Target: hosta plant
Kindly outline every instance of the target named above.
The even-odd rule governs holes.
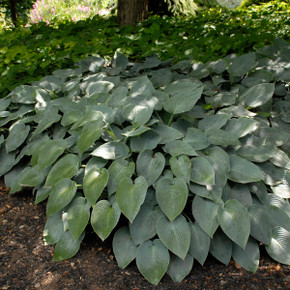
[[[90,57],[77,63],[75,68],[59,70],[30,85],[19,86],[0,102],[0,173],[12,195],[27,186],[34,189],[36,204],[46,200],[47,219],[43,234],[45,245],[55,245],[54,261],[68,259],[77,253],[85,234],[86,225],[90,224],[98,237],[105,241],[112,233],[113,252],[119,265],[122,269],[134,260],[141,274],[151,283],[158,284],[165,272],[176,282],[181,281],[192,270],[194,260],[203,265],[209,253],[226,265],[232,258],[245,269],[256,272],[259,262],[259,244],[263,244],[271,257],[281,263],[290,264],[290,208],[288,200],[290,196],[290,162],[289,158],[290,108],[289,84],[290,80],[290,46],[278,38],[273,45],[242,56],[231,55],[218,61],[202,64],[185,61],[174,64],[169,61],[161,61],[153,55],[141,63],[130,63],[124,55],[116,53],[110,64],[100,57]]]

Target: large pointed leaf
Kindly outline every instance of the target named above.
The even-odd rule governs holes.
[[[250,107],[254,107],[254,108],[265,104],[269,101],[270,101],[274,93],[275,89],[275,84],[273,83],[262,83],[264,84],[259,84],[252,87],[243,92],[243,93],[239,98],[241,103],[245,104],[245,105]]]
[[[43,238],[45,246],[46,245],[52,245],[58,242],[61,238],[64,232],[64,229],[62,217],[62,211],[60,211],[56,213],[49,216],[46,221],[43,233]]]
[[[256,54],[253,52],[240,56],[236,57],[230,65],[228,69],[228,73],[229,72],[231,76],[236,77],[240,77],[244,75],[254,68],[256,65]]]
[[[201,150],[206,148],[211,144],[202,130],[195,128],[189,128],[187,131],[186,135],[183,139],[183,141],[187,142],[194,150]]]
[[[74,256],[79,250],[81,242],[84,237],[84,233],[76,242],[73,238],[70,232],[66,231],[67,232],[64,232],[61,238],[57,243],[55,248],[53,260],[54,262],[65,260],[70,258]]]
[[[222,230],[218,229],[214,235],[211,241],[210,249],[210,253],[217,259],[223,263],[223,264],[228,265],[229,262],[231,258],[232,252],[232,241],[226,236]]]
[[[284,151],[277,149],[276,148],[274,156],[271,157],[270,160],[273,164],[279,167],[284,168],[288,170],[290,170],[290,159],[287,154]]]
[[[110,234],[117,224],[119,220],[121,214],[120,210],[116,204],[111,205],[109,201],[105,200],[100,200],[93,208],[93,210],[91,214],[91,224],[94,230],[100,238],[104,241]]]
[[[13,103],[32,104],[34,104],[36,101],[36,94],[37,96],[36,90],[34,87],[26,85],[22,85],[20,86],[19,86],[15,89],[12,91],[11,96],[12,94],[11,99]]]
[[[137,267],[142,275],[151,283],[157,285],[166,272],[170,261],[170,256],[168,250],[158,238],[152,241],[150,240],[143,243],[138,247],[136,257],[136,261]]]
[[[160,135],[156,132],[152,130],[150,131],[148,131],[139,136],[132,137],[130,140],[131,150],[134,152],[139,152],[149,149],[147,150],[152,150],[156,148],[158,145],[161,139]]]
[[[252,236],[257,240],[267,245],[269,245],[271,241],[272,235],[272,225],[271,216],[268,211],[267,208],[262,205],[258,205],[254,204],[248,208],[248,213],[250,217],[251,223],[251,236]]]
[[[228,237],[242,248],[245,249],[249,237],[250,231],[250,218],[245,207],[237,200],[228,200],[225,204],[223,209],[220,209],[218,213],[218,220],[222,229]]]
[[[67,146],[67,144],[65,140],[61,139],[51,140],[50,139],[40,144],[40,146],[36,148],[33,152],[32,156],[32,160],[37,160],[37,164],[38,164],[40,169],[43,169],[47,167],[53,163],[53,162],[59,158],[59,157],[64,151]]]
[[[237,152],[238,155],[250,161],[255,162],[264,162],[268,160],[270,158],[274,156],[276,147],[272,145],[266,145],[257,147],[250,145],[245,145],[247,146],[242,146]]]
[[[136,258],[137,247],[133,241],[129,232],[128,227],[122,227],[114,234],[113,243],[112,241],[113,250],[115,257],[120,268],[124,269],[125,268]]]
[[[208,255],[209,250],[210,246],[210,237],[201,229],[197,222],[193,223],[189,223],[191,234],[191,240],[190,244],[189,253],[202,265],[203,265]]]
[[[101,195],[108,182],[109,176],[108,170],[104,168],[100,169],[96,168],[91,168],[87,173],[86,171],[83,181],[83,188],[84,194],[87,199],[92,206],[95,205],[96,202]]]
[[[158,236],[164,245],[172,252],[183,260],[184,260],[189,250],[190,245],[191,235],[190,228],[184,216],[181,215],[171,222],[164,216],[159,219],[156,226]]]
[[[178,156],[182,155],[195,156],[197,155],[196,151],[187,143],[183,141],[179,140],[173,140],[171,141],[170,141],[163,147],[164,151],[175,157]]]
[[[184,260],[173,254],[171,254],[170,257],[170,263],[167,270],[167,273],[171,278],[174,282],[180,282],[191,272],[193,265],[194,261],[193,257],[189,254],[186,256]]]
[[[34,132],[32,133],[31,138],[31,139],[38,135],[42,132],[48,128],[54,123],[58,122],[61,118],[61,115],[58,114],[58,110],[50,108],[47,108],[39,117],[39,121],[37,126]]]
[[[187,183],[189,183],[191,174],[191,162],[188,156],[186,155],[182,155],[178,157],[171,157],[169,160],[170,167],[174,175],[179,178],[183,178],[186,182]]]
[[[212,162],[213,168],[215,172],[215,185],[223,187],[226,183],[230,169],[230,160],[228,155],[222,148],[215,146],[205,150],[206,155],[211,162]]]
[[[273,230],[271,242],[269,246],[266,246],[266,250],[270,257],[277,261],[286,265],[290,265],[290,232],[281,227],[274,227]]]
[[[146,124],[150,119],[153,112],[154,108],[158,102],[158,99],[155,97],[148,98],[144,98],[144,96],[139,96],[141,97],[136,97],[132,99],[131,99],[130,103],[123,108],[123,114],[127,120],[128,120],[133,124],[137,126],[140,126]]]
[[[95,149],[91,154],[91,155],[99,157],[110,160],[111,159],[116,159],[124,157],[127,157],[129,154],[129,149],[127,145],[123,143],[115,141],[111,141],[104,144]]]
[[[212,165],[205,157],[199,156],[200,157],[195,157],[191,159],[192,166],[191,175],[190,179],[191,181],[201,185],[214,185],[215,183],[215,174],[214,169]]]
[[[168,178],[163,178],[158,181],[156,189],[156,198],[159,205],[161,209],[171,222],[172,221],[181,214],[186,204],[188,196],[188,190],[187,185],[185,180],[181,178],[176,178],[172,180]]]
[[[52,186],[64,178],[70,178],[76,175],[79,168],[79,160],[76,155],[70,154],[69,154],[57,161],[51,169],[47,177],[46,181],[45,186],[49,187]]]
[[[143,203],[145,199],[147,191],[148,185],[146,180],[143,176],[139,176],[139,177],[135,179],[135,185],[130,178],[123,178],[120,182],[117,189],[116,195],[116,199],[119,207],[122,212],[130,221],[132,223],[140,209],[140,207]]]
[[[240,183],[247,183],[256,182],[262,180],[264,178],[262,173],[258,166],[247,160],[236,155],[230,155],[230,164],[231,168],[230,173],[228,178],[233,181]]]
[[[248,241],[244,250],[239,246],[237,244],[233,243],[233,247],[232,256],[235,262],[237,263],[245,269],[254,273],[255,273],[258,267],[259,263],[260,254],[258,245],[256,241],[254,239],[250,238]]]
[[[40,184],[44,181],[47,172],[39,170],[38,166],[33,166],[35,167],[27,167],[22,170],[18,177],[18,181],[19,185],[29,187],[34,187]]]
[[[27,137],[30,131],[30,126],[25,124],[25,123],[20,121],[15,123],[9,128],[9,134],[6,140],[6,142],[5,144],[7,152],[9,152],[13,151],[23,144],[23,143]]]
[[[168,126],[163,123],[158,123],[157,125],[152,128],[160,135],[161,139],[159,143],[161,144],[165,144],[169,142],[170,141],[182,138],[184,135],[179,131],[172,127]]]
[[[82,233],[85,229],[88,223],[90,216],[90,207],[91,207],[89,203],[85,198],[81,197],[76,197],[73,201],[68,210],[67,220],[69,226],[69,230],[75,241],[77,241]]]
[[[7,153],[5,147],[1,147],[0,150],[0,161],[1,159],[0,166],[0,176],[2,176],[11,169],[15,164],[15,153]]]
[[[113,161],[109,168],[108,167],[109,174],[108,187],[108,191],[109,195],[113,194],[117,189],[118,185],[121,180],[122,179],[126,177],[131,177],[135,171],[135,164],[134,162],[130,162],[130,163],[126,160],[122,159],[118,159],[118,160]]]
[[[237,119],[233,119],[229,120],[223,129],[228,132],[232,133],[238,136],[238,138],[244,137],[246,135],[256,130],[258,126],[258,122],[252,119],[243,118],[239,118]]]
[[[71,202],[71,201],[74,197],[77,189],[76,183],[68,178],[64,178],[59,181],[59,182],[55,184],[49,194],[49,197],[46,208],[46,215],[49,216],[57,212],[62,209]]]
[[[186,112],[191,110],[201,96],[204,87],[199,84],[201,83],[196,83],[186,80],[179,80],[172,83],[166,87],[165,92],[169,93],[170,97],[168,101],[164,104],[164,108],[167,112],[175,114]]]
[[[91,147],[96,140],[98,140],[101,135],[101,131],[103,122],[101,122],[98,120],[94,121],[92,121],[88,123],[85,124],[80,135],[79,135],[77,143],[78,152],[81,154],[83,154],[87,149]]]
[[[136,217],[132,223],[129,223],[129,227],[132,238],[135,244],[139,245],[143,242],[152,238],[156,235],[156,225],[157,221],[161,214],[160,215],[160,210],[144,203],[141,207],[141,208]]]
[[[218,227],[219,225],[217,218],[219,207],[219,205],[212,201],[208,199],[205,199],[197,195],[196,195],[193,200],[192,205],[192,213],[195,219],[203,231],[205,232],[212,238],[214,233]]]
[[[238,135],[234,133],[225,131],[226,130],[218,129],[208,129],[205,134],[206,134],[207,137],[211,144],[215,145],[224,146],[235,145],[239,145],[240,141],[239,143]]]
[[[204,131],[206,131],[210,129],[221,129],[227,122],[230,119],[231,115],[227,114],[217,114],[215,115],[207,116],[201,120],[198,124],[198,128]]]
[[[137,172],[139,176],[144,176],[147,181],[149,187],[150,186],[159,178],[159,177],[163,171],[165,164],[165,159],[162,153],[159,152],[155,153],[153,151],[149,150],[144,150],[139,154],[137,158],[136,165]]]

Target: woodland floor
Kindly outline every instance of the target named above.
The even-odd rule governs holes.
[[[261,246],[261,257],[259,269],[255,274],[242,269],[232,260],[229,265],[225,266],[210,256],[202,267],[197,261],[190,275],[181,283],[174,283],[166,274],[158,286],[153,286],[142,277],[134,263],[130,265],[124,270],[119,268],[113,254],[110,241],[102,242],[92,231],[88,231],[78,254],[71,259],[56,263],[52,263],[53,247],[43,245],[42,234],[45,222],[45,204],[35,205],[31,191],[24,191],[17,195],[9,196],[4,184],[0,180],[0,289],[47,289],[51,290],[58,289],[130,289],[134,290],[143,289],[261,289],[290,289],[290,267],[277,263],[267,256],[265,250]]]

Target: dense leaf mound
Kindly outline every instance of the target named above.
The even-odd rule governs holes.
[[[126,56],[116,53],[110,65],[103,58],[93,57],[78,62],[76,68],[59,70],[30,86],[20,86],[0,102],[0,176],[5,175],[5,181],[12,195],[25,187],[32,187],[38,203],[47,199],[47,220],[44,231],[44,240],[47,245],[55,244],[54,261],[68,259],[78,252],[88,222],[103,241],[114,231],[113,248],[119,267],[124,268],[135,259],[138,269],[149,282],[157,284],[166,272],[175,282],[180,281],[192,270],[194,259],[203,265],[209,253],[225,264],[232,258],[245,269],[255,272],[259,263],[259,243],[264,244],[269,255],[281,263],[290,264],[290,187],[289,135],[290,131],[290,46],[278,38],[273,45],[242,56],[231,55],[218,61],[201,64],[183,61],[173,65],[170,60],[164,62],[153,56],[140,63],[129,63]]]

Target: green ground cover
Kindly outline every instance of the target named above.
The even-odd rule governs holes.
[[[24,27],[13,30],[3,30],[0,35],[0,97],[4,97],[10,91],[20,84],[26,84],[39,79],[44,76],[59,68],[72,67],[74,62],[91,55],[93,56],[100,55],[110,59],[117,49],[128,56],[130,60],[140,60],[145,57],[156,53],[163,60],[168,59],[174,56],[177,60],[188,58],[204,62],[217,59],[231,53],[242,54],[272,43],[277,36],[289,41],[290,29],[289,8],[285,1],[273,1],[261,6],[252,6],[236,10],[210,9],[200,12],[196,17],[188,18],[170,18],[152,17],[147,21],[135,27],[118,27],[114,16],[107,19],[98,16],[94,18],[81,21],[75,23],[69,22],[61,22],[48,26],[44,23],[39,23],[26,28]]]

